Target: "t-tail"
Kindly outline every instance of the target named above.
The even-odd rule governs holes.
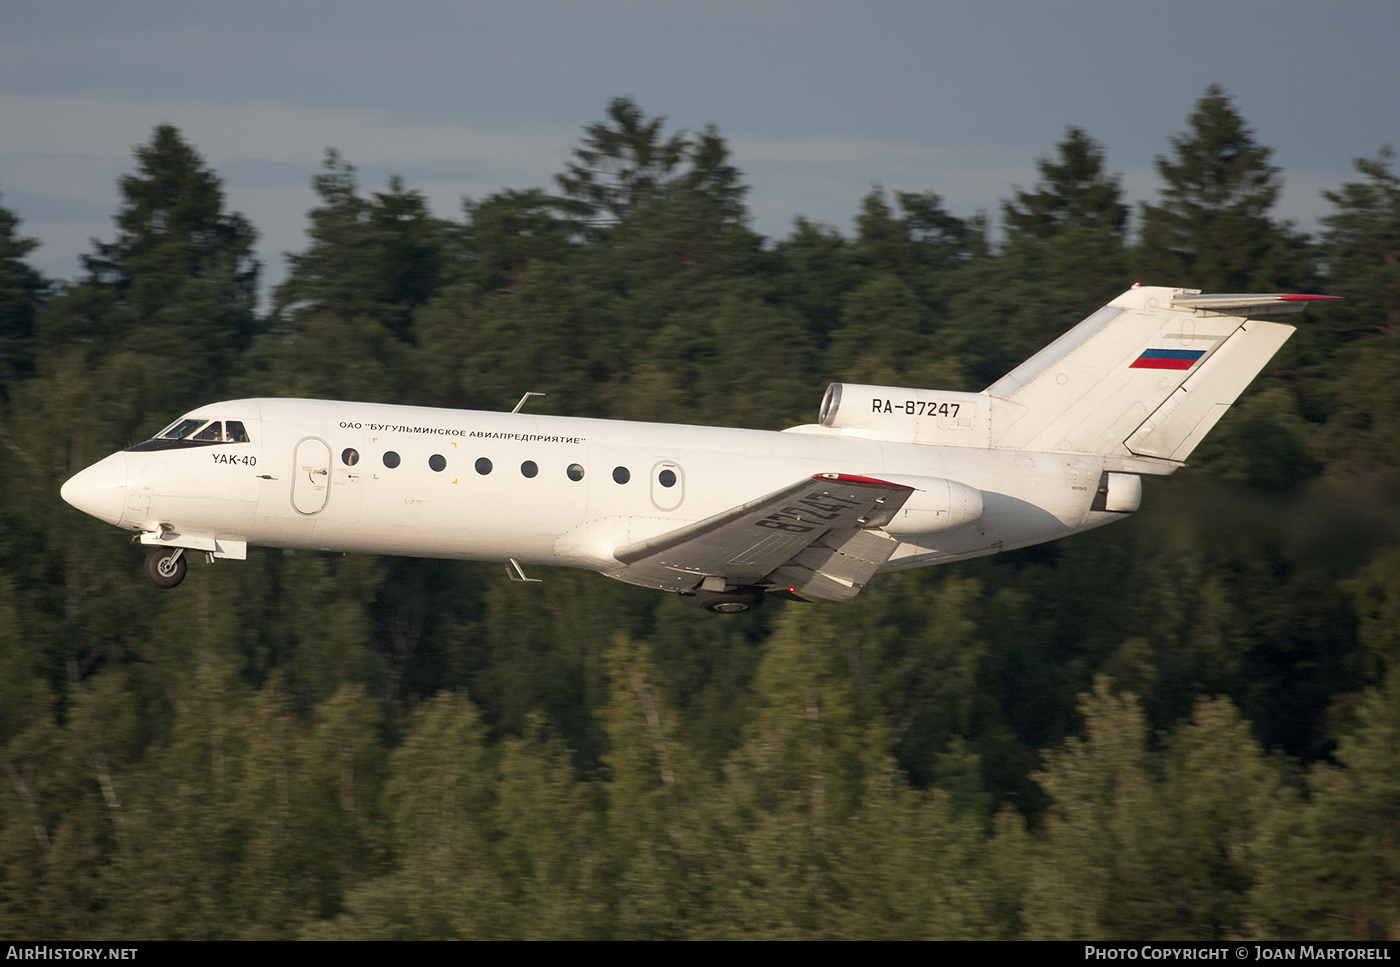
[[[1293,332],[1294,326],[1249,319],[1253,316],[1298,312],[1327,296],[1270,294],[1202,295],[1196,290],[1134,286],[990,386],[992,445],[1009,448],[1156,458],[1180,463],[1186,458]]]
[[[1293,332],[1295,327],[1249,317],[1299,312],[1327,296],[1275,294],[1200,295],[1199,290],[1134,286],[978,394],[832,384],[823,403],[821,424],[857,435],[917,442],[1101,455],[1144,464],[1140,472],[1168,472],[1181,464]]]

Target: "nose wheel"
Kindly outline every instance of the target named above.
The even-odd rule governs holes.
[[[148,576],[156,586],[165,589],[173,588],[182,582],[187,573],[187,562],[183,556],[184,548],[157,548],[149,553],[146,559],[146,571]]]

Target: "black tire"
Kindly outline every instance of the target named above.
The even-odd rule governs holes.
[[[180,548],[160,548],[151,551],[146,558],[146,572],[151,581],[162,589],[172,589],[183,581],[187,572],[187,562]],[[173,556],[180,552],[179,558]]]
[[[764,588],[746,587],[724,592],[698,590],[692,594],[682,595],[682,600],[691,605],[713,613],[734,614],[755,610],[762,605],[765,597]]]

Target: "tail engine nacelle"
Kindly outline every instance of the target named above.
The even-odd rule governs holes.
[[[969,393],[871,385],[833,383],[828,386],[821,404],[818,422],[821,426],[859,436],[911,443],[985,447],[988,443],[990,402],[985,393]]]

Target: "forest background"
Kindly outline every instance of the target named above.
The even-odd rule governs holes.
[[[850,235],[799,218],[788,237],[765,240],[748,228],[744,184],[718,131],[672,132],[627,98],[613,101],[550,189],[508,189],[464,204],[460,220],[437,219],[409,185],[365,190],[347,160],[328,153],[307,237],[263,313],[252,224],[225,209],[220,180],[174,127],[157,128],[123,181],[114,241],[95,243],[78,280],[42,279],[16,213],[0,214],[0,934],[41,938],[564,937],[1400,938],[1400,308],[1400,182],[1387,147],[1334,189],[1317,238],[1272,217],[1282,177],[1222,89],[1210,88],[1158,161],[1159,198],[1130,212],[1095,140],[1072,128],[1000,207],[1001,230],[947,213],[936,194],[872,189]],[[742,619],[705,616],[670,597],[573,571],[541,571],[543,585],[513,585],[498,565],[256,550],[245,563],[196,564],[178,592],[156,591],[120,535],[57,499],[66,477],[207,401],[244,396],[308,396],[503,410],[532,389],[537,412],[776,429],[808,421],[829,379],[977,391],[1135,281],[1222,291],[1322,291],[1347,300],[1311,315],[1177,478],[1147,481],[1143,511],[1108,529],[979,561],[880,577],[852,605],[776,603]]]

